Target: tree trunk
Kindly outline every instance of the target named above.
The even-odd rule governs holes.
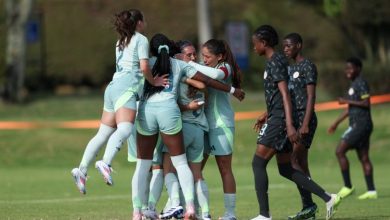
[[[23,97],[23,90],[25,69],[26,41],[25,37],[26,35],[25,30],[26,30],[25,26],[30,14],[32,8],[33,0],[5,0],[6,16],[7,33],[6,44],[6,71],[5,75],[6,77],[3,97],[7,100],[13,102],[18,102],[22,101]]]

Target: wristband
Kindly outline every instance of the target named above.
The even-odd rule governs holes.
[[[230,93],[233,94],[234,94],[235,90],[236,89],[232,86],[230,89]]]

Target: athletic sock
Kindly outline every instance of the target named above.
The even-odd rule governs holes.
[[[313,206],[314,204],[312,197],[312,195],[310,191],[306,190],[302,187],[301,188],[298,184],[297,187],[299,191],[301,197],[303,209]]]
[[[147,181],[148,175],[144,174],[148,173],[152,164],[152,160],[137,159],[137,162],[135,171],[133,175],[132,182],[132,195],[133,211],[141,211],[142,207],[143,204],[147,203],[147,198],[145,193],[148,186],[149,186],[149,182]]]
[[[196,183],[195,188],[196,186],[196,197],[200,207],[201,207],[202,214],[206,216],[209,214],[209,193],[207,185],[205,181],[204,180],[200,180]]]
[[[162,190],[164,183],[163,170],[161,169],[153,169],[152,172],[152,176],[150,181],[150,185],[149,196],[148,205],[149,209],[150,209],[154,210],[158,201],[160,198]]]
[[[165,183],[168,193],[171,207],[179,206],[180,204],[179,186],[179,182],[175,174],[173,173],[167,173],[164,179]]]
[[[345,186],[349,188],[352,188],[352,185],[350,177],[350,172],[348,168],[347,170],[343,170],[341,171],[344,183],[344,187]]]
[[[321,198],[326,202],[328,202],[331,198],[329,194],[317,184],[313,181],[312,181],[310,177],[307,176],[303,173],[295,169],[291,166],[291,163],[286,163],[284,164],[278,164],[279,172],[281,175],[288,179],[293,181],[294,182],[299,186],[313,193]]]
[[[185,154],[180,155],[176,156],[171,156],[172,163],[175,168],[176,169],[181,188],[183,192],[186,202],[187,207],[192,205],[193,207],[194,205],[194,181],[192,173],[188,165],[188,162]]]
[[[371,174],[369,175],[365,175],[365,179],[367,186],[368,191],[375,191],[374,181],[373,179],[373,175]]]
[[[117,152],[119,151],[123,144],[131,134],[134,126],[132,123],[128,122],[120,122],[117,126],[117,127],[116,131],[112,134],[108,140],[106,149],[103,158],[103,162],[107,164],[107,165],[111,165],[111,163]]]
[[[236,194],[234,193],[224,193],[224,200],[225,212],[231,215],[235,216],[236,197]]]
[[[254,173],[255,185],[256,193],[259,206],[260,214],[265,217],[270,217],[269,209],[268,190],[268,177],[266,167],[268,163],[268,160],[266,160],[256,155],[254,155],[252,163],[253,173]]]
[[[98,131],[96,135],[90,140],[85,149],[79,168],[84,175],[86,175],[88,167],[92,161],[96,156],[98,152],[106,141],[108,140],[110,136],[115,130],[115,128],[113,128],[104,124],[100,124],[99,130]]]

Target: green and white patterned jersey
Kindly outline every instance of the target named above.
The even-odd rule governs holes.
[[[177,59],[170,58],[171,64],[171,71],[172,71],[169,77],[169,87],[165,88],[165,89],[158,93],[153,94],[152,96],[148,98],[147,102],[159,102],[171,99],[177,100],[178,94],[178,89],[181,78],[184,76],[191,78],[197,73],[196,69],[189,65],[185,62]],[[149,61],[149,64],[152,68],[154,64],[156,61],[156,57],[152,57]]]
[[[204,131],[208,131],[208,123],[204,110],[204,105],[202,105],[202,107],[197,110],[193,110],[183,111],[182,114],[182,121],[187,123],[199,125]],[[199,91],[198,90],[193,98],[189,98],[188,93],[189,89],[189,85],[188,84],[184,82],[186,78],[187,77],[183,77],[180,83],[179,91],[179,95],[178,102],[182,105],[186,105],[190,103],[191,101],[196,100],[200,100],[205,101],[205,96],[203,92]]]
[[[133,76],[129,83],[131,88],[138,88],[140,82],[143,78],[143,75],[140,69],[140,59],[149,59],[149,44],[147,38],[143,35],[137,32],[135,32],[130,41],[130,42],[123,50],[119,50],[118,46],[116,48],[116,71],[113,77],[113,79],[119,78],[127,74],[131,74]],[[118,45],[118,41],[117,44]]]

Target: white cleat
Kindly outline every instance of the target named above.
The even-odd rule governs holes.
[[[86,190],[85,186],[87,178],[86,175],[83,174],[79,168],[76,168],[72,169],[71,173],[74,179],[76,185],[81,194],[86,194]]]
[[[96,169],[100,172],[104,179],[107,185],[113,185],[113,181],[111,176],[112,170],[112,168],[102,161],[100,160],[101,161],[97,161],[95,165]]]

